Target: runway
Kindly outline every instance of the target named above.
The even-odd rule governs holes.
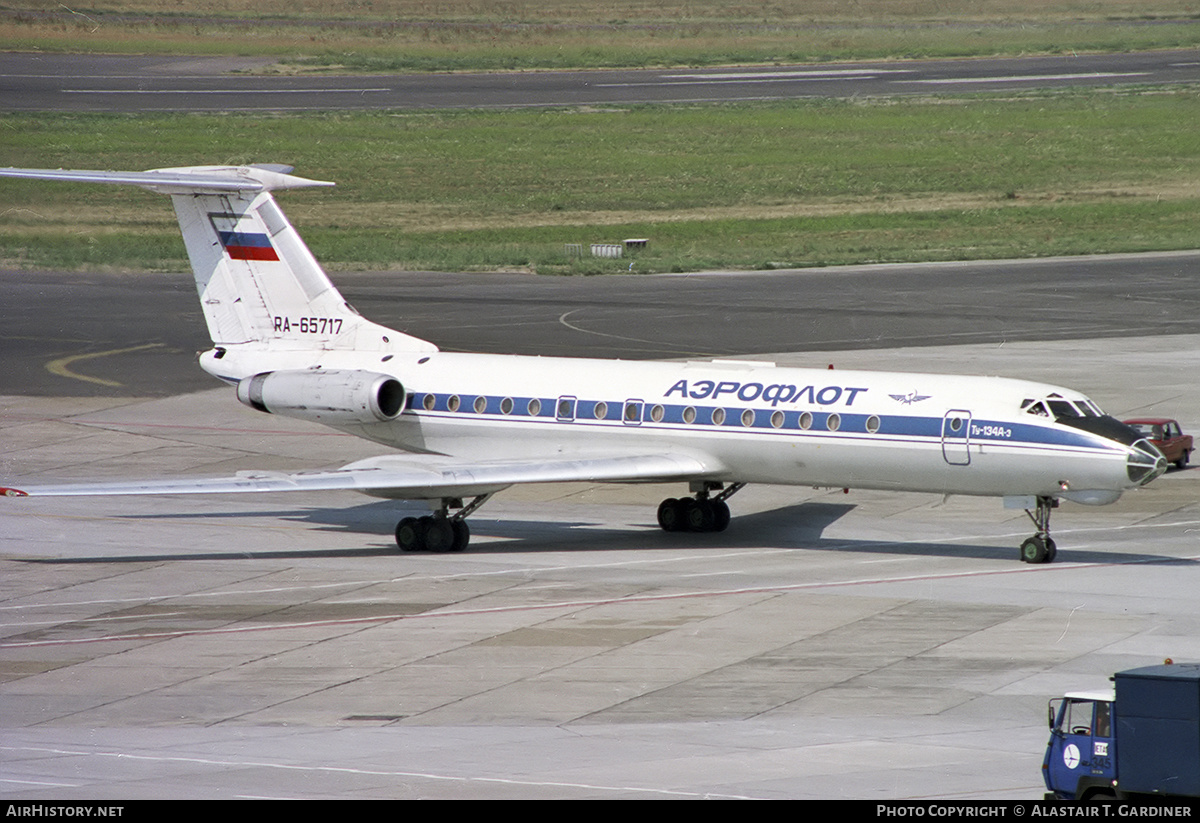
[[[658,69],[631,71],[559,71],[485,74],[351,75],[284,76],[240,73],[263,68],[270,61],[238,58],[0,54],[0,111],[51,111],[74,112],[396,110],[577,106],[782,100],[802,98],[974,93],[1055,88],[1193,83],[1200,79],[1200,50],[959,60],[882,61],[729,69]]]
[[[164,797],[413,798],[1038,798],[1046,700],[1068,689],[1098,688],[1119,668],[1200,657],[1194,594],[1200,547],[1200,472],[1173,472],[1110,507],[1063,506],[1054,519],[1060,559],[1051,566],[1026,566],[1015,555],[1031,524],[993,499],[752,486],[733,499],[734,523],[723,535],[667,535],[652,526],[656,501],[683,489],[576,485],[511,489],[472,517],[472,549],[464,555],[399,555],[389,533],[407,507],[342,493],[210,498],[8,499],[1,508],[0,795],[9,800]],[[24,480],[321,468],[379,452],[370,444],[250,410],[221,388],[149,399],[130,396],[6,396],[0,426],[3,477]],[[1182,322],[1175,334],[1130,334],[1153,315],[1133,299],[1116,336],[1075,334],[952,344],[930,328],[922,346],[763,352],[782,363],[1028,376],[1083,389],[1114,415],[1166,413],[1197,429],[1200,334]],[[693,296],[751,287],[752,275],[659,279],[686,306]],[[693,323],[683,310],[679,328],[636,323],[660,350]],[[774,293],[822,294],[802,273],[775,276]],[[515,297],[547,318],[602,303],[572,304]],[[609,315],[581,313],[575,326],[628,337]],[[895,300],[920,306],[942,286],[926,269],[928,288]],[[1081,331],[1095,296],[1059,322]],[[1023,296],[988,307],[997,317],[1017,317]],[[520,340],[525,325],[485,332]],[[903,268],[869,273],[903,283]],[[1050,296],[1065,287],[1048,279],[1040,292]],[[1163,305],[1194,293],[1181,285]]]

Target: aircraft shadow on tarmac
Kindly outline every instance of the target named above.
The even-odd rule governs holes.
[[[968,558],[1009,563],[1018,560],[1016,546],[925,542],[907,542],[824,537],[827,528],[856,508],[853,504],[805,503],[736,516],[727,532],[712,534],[664,533],[654,524],[649,508],[647,522],[616,528],[593,521],[545,521],[513,518],[494,520],[482,515],[468,521],[477,539],[472,544],[467,555],[577,551],[645,551],[691,549],[770,549],[920,556],[935,558]],[[23,562],[54,564],[156,562],[168,561],[296,559],[330,557],[387,557],[400,553],[389,535],[404,511],[393,502],[381,501],[352,507],[304,508],[246,512],[172,513],[122,516],[130,520],[150,520],[271,518],[314,525],[318,531],[387,536],[385,544],[352,548],[276,550],[259,549],[53,558],[21,558]],[[1104,552],[1058,548],[1058,562],[1109,564],[1197,564],[1193,561],[1139,552]]]

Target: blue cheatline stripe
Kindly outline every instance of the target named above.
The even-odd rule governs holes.
[[[685,426],[708,430],[776,432],[782,435],[804,434],[851,437],[888,441],[917,439],[935,443],[942,442],[943,417],[918,417],[796,409],[750,408],[754,416],[750,425],[744,425],[742,416],[747,407],[736,407],[643,403],[640,424]],[[484,396],[484,410],[476,413],[474,403],[480,395],[416,392],[411,395],[407,409],[411,413],[442,413],[464,418],[497,417],[503,419],[535,419],[556,420],[557,398],[535,398],[528,396]],[[968,443],[1023,448],[1038,446],[1096,449],[1095,443],[1083,433],[1074,430],[1052,429],[1020,423],[974,419],[973,427],[1007,430],[1012,436],[971,434]],[[572,422],[580,424],[622,422],[626,400],[606,401],[579,399],[576,403],[576,414]],[[725,410],[725,421],[720,425],[712,423],[712,412],[718,409]],[[879,430],[868,432],[867,421],[873,417],[879,420]],[[829,430],[829,418],[836,414],[840,424],[836,430]],[[772,425],[775,412],[782,412],[784,422],[779,426]],[[683,415],[690,407],[696,414],[689,424]],[[807,413],[811,418],[810,427],[802,428],[801,419]],[[458,398],[457,411],[450,411],[451,397]],[[511,411],[506,414],[503,409],[505,399],[511,401]],[[540,406],[535,414],[529,413],[532,400]],[[595,409],[603,403],[604,415],[597,418]],[[655,409],[661,406],[662,419],[654,420]],[[952,442],[964,442],[962,437],[953,437]]]

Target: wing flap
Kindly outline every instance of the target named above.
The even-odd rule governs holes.
[[[611,456],[579,456],[554,459],[488,461],[468,463],[436,456],[390,455],[363,460],[335,470],[292,473],[274,472],[241,472],[231,477],[205,477],[57,484],[1,489],[0,493],[10,496],[97,496],[241,493],[300,491],[351,490],[374,496],[395,499],[432,499],[469,496],[494,492],[515,484],[565,482],[661,482],[717,477],[723,468],[712,461],[692,454],[658,454]]]

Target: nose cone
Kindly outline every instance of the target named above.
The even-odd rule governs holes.
[[[1057,417],[1057,422],[1094,434],[1123,445],[1127,448],[1126,470],[1128,479],[1133,486],[1144,486],[1163,474],[1167,467],[1167,461],[1159,450],[1137,430],[1110,416],[1106,415],[1098,417]]]
[[[1126,465],[1127,474],[1131,482],[1139,486],[1144,486],[1163,474],[1167,468],[1167,461],[1160,451],[1146,439],[1140,439],[1130,445],[1130,452],[1127,458]]]

